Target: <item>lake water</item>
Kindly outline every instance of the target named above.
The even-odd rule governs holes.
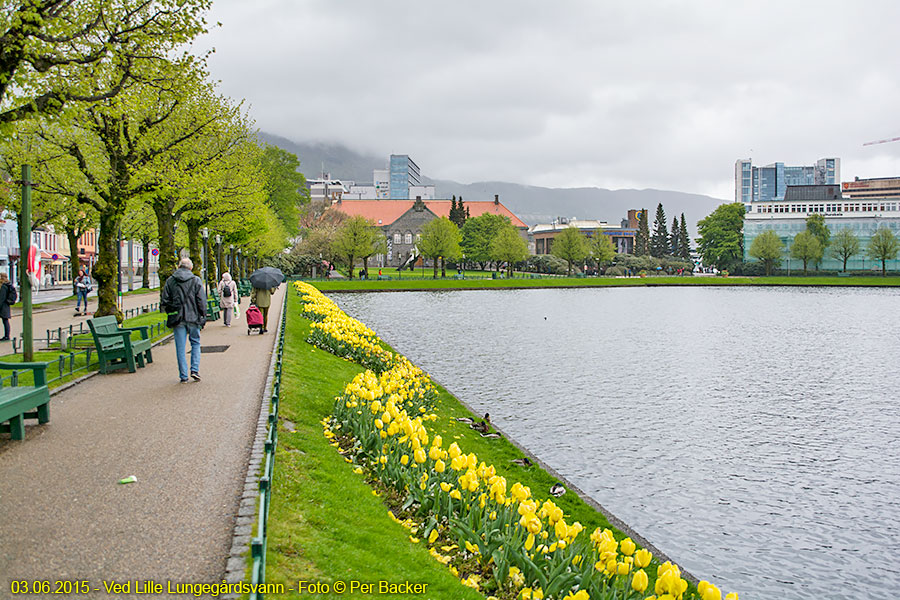
[[[694,574],[748,600],[789,599],[894,598],[900,590],[900,373],[900,289],[668,288],[345,294],[331,295],[348,314],[355,316],[480,413],[489,412],[497,425]]]

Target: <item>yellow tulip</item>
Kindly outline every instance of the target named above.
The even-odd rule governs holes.
[[[439,459],[435,462],[434,469],[437,473],[443,473],[445,470],[445,465],[444,461]]]
[[[445,492],[449,492],[452,488],[453,487],[449,484],[445,482],[441,482],[440,485],[441,489]]]
[[[525,547],[526,551],[531,551],[534,545],[535,541],[535,537],[533,533],[529,533],[527,538],[526,539],[524,547]]]
[[[635,552],[636,546],[634,542],[629,538],[627,537],[620,542],[620,549],[622,553],[627,556],[631,556]]]
[[[400,461],[403,466],[405,466],[408,464],[409,460],[409,456],[405,454],[401,456]]]
[[[635,554],[635,563],[639,568],[643,568],[648,566],[652,559],[652,553],[645,549],[638,549]]]
[[[631,585],[632,589],[639,593],[643,593],[646,589],[649,583],[649,579],[647,574],[642,568],[634,573]]]
[[[423,449],[419,448],[420,449],[415,450],[414,455],[415,462],[420,464],[425,462],[427,457]]]
[[[433,544],[437,538],[438,538],[439,534],[436,528],[432,529],[431,533],[429,535],[428,540],[429,544]]]
[[[450,497],[459,500],[461,499],[461,494],[459,490],[458,489],[454,489],[449,493]]]
[[[726,595],[726,600],[739,600],[737,592],[731,592]]]

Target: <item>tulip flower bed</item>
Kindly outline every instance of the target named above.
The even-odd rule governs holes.
[[[530,488],[517,481],[510,486],[506,478],[471,452],[466,453],[455,440],[445,447],[443,437],[432,430],[438,418],[438,391],[426,374],[402,357],[387,350],[373,332],[347,315],[310,285],[298,282],[293,285],[302,296],[303,314],[312,322],[309,341],[316,346],[370,368],[350,381],[335,401],[333,416],[322,420],[325,437],[383,496],[393,518],[409,529],[411,542],[428,544],[431,556],[461,579],[463,584],[496,598],[623,599],[657,598],[663,600],[698,597],[703,600],[722,599],[718,588],[703,581],[695,592],[682,577],[678,567],[667,562],[647,573],[653,556],[628,538],[618,539],[611,529],[598,527],[589,533],[578,521],[569,521],[563,509],[553,501],[534,498]],[[644,596],[650,588],[656,595]]]

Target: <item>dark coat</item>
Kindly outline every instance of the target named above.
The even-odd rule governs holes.
[[[172,276],[168,278],[161,293],[161,310],[168,313],[179,312],[178,325],[183,323],[203,326],[206,321],[207,299],[202,281],[187,268],[179,267]]]
[[[10,319],[10,304],[9,300],[10,296],[10,292],[13,288],[11,282],[5,282],[0,288],[0,318],[6,319]]]

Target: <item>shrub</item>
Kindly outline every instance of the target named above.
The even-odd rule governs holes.
[[[623,276],[625,272],[623,268],[619,266],[611,266],[605,270],[604,275],[609,276]]]

